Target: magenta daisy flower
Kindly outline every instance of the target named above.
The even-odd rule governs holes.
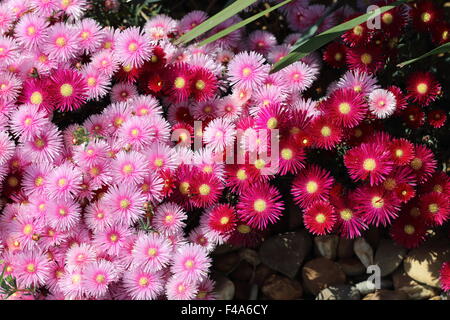
[[[141,268],[137,268],[124,273],[123,280],[123,284],[125,291],[129,294],[132,299],[137,300],[153,300],[163,293],[164,289],[164,284],[163,273],[159,271],[157,272],[146,272]]]
[[[329,150],[333,149],[338,143],[340,143],[343,137],[343,131],[341,127],[334,123],[334,119],[329,117],[325,115],[320,115],[313,120],[310,125],[307,129],[307,133],[309,134],[313,141],[313,145],[317,148]]]
[[[187,244],[180,247],[173,257],[173,264],[171,268],[171,272],[176,275],[180,279],[190,282],[196,282],[200,281],[206,277],[208,273],[208,270],[211,265],[211,261],[206,252],[204,248],[198,245],[194,244]]]
[[[169,241],[164,236],[153,233],[151,234],[143,234],[138,237],[132,250],[133,262],[147,272],[154,272],[158,271],[162,269],[168,265],[172,257],[171,256],[172,249]]]
[[[291,190],[295,203],[305,209],[317,201],[327,201],[334,179],[329,172],[316,165],[309,165],[308,167],[301,171],[299,175],[294,179]]]
[[[450,261],[443,263],[443,264],[440,270],[440,280],[442,289],[447,292],[450,291]]]
[[[346,238],[351,239],[361,236],[362,232],[369,227],[363,222],[362,216],[360,212],[355,211],[352,205],[350,205],[351,201],[348,199],[340,200],[334,204],[337,218],[336,226],[340,231],[341,235]]]
[[[136,186],[124,184],[119,184],[121,185],[109,187],[108,191],[103,198],[107,207],[112,213],[114,217],[114,220],[126,225],[130,225],[138,220],[143,213],[145,198]]]
[[[299,148],[297,144],[290,140],[286,141],[282,141],[279,148],[280,152],[279,163],[280,168],[279,172],[281,175],[285,175],[288,173],[292,174],[296,174],[305,167],[306,154],[303,148]]]
[[[55,106],[62,111],[70,111],[78,109],[86,102],[88,89],[82,75],[76,71],[68,69],[57,70],[51,77],[52,86],[51,89],[51,93]]]
[[[152,47],[149,41],[145,37],[141,31],[138,27],[131,27],[121,32],[118,36],[115,43],[115,52],[119,61],[124,65],[132,67],[139,67],[147,60],[151,57],[152,53]]]
[[[400,209],[400,202],[394,193],[386,191],[383,186],[377,186],[373,187],[366,186],[356,189],[353,199],[355,203],[355,210],[360,212],[365,223],[377,226],[381,225],[385,226],[391,223],[391,221],[397,217]]]
[[[53,199],[70,199],[74,197],[80,190],[80,186],[82,181],[81,174],[80,170],[73,166],[68,163],[65,163],[60,166],[54,169],[51,173],[48,178],[48,182],[46,186],[47,191],[49,196]]]
[[[186,212],[178,205],[172,202],[168,202],[161,205],[156,208],[155,214],[152,221],[156,229],[160,232],[164,234],[175,234],[181,232],[185,225],[185,221],[187,218]]]
[[[206,173],[202,173],[195,176],[191,185],[190,186],[190,190],[191,196],[190,200],[193,205],[200,208],[207,207],[214,203],[218,200],[223,188],[223,185],[221,181],[213,175]]]
[[[150,171],[144,179],[143,183],[139,185],[139,187],[142,193],[146,198],[146,200],[152,202],[150,203],[156,204],[160,203],[163,197],[163,190],[165,183],[162,177],[157,173]]]
[[[323,235],[327,234],[331,232],[336,222],[336,215],[333,207],[327,202],[319,201],[315,202],[305,210],[303,217],[304,223],[307,229],[312,233],[316,235]]]
[[[339,89],[334,91],[331,96],[325,103],[324,109],[326,110],[338,125],[341,125],[347,128],[352,128],[358,125],[364,118],[366,114],[367,110],[366,104],[362,95],[352,89]]]
[[[239,218],[250,226],[262,230],[266,228],[267,224],[274,224],[280,217],[284,208],[284,204],[281,200],[281,196],[278,190],[274,187],[266,183],[259,183],[246,190],[241,194],[239,203],[237,205],[237,210]]]
[[[265,64],[265,59],[261,54],[254,52],[241,52],[233,57],[228,66],[228,73],[231,83],[241,87],[247,88],[254,89],[260,86],[264,81],[265,77],[267,77],[269,70],[269,66]]]
[[[37,106],[41,110],[45,110],[49,112],[53,110],[53,102],[50,95],[48,88],[50,85],[50,81],[47,77],[43,79],[30,79],[25,81],[23,85],[23,89],[22,94],[19,98],[19,101],[25,104],[29,104]]]
[[[436,192],[432,192],[420,196],[419,201],[420,208],[424,218],[427,223],[433,226],[438,226],[443,224],[449,219],[450,215],[450,204],[447,196],[442,193]]]
[[[50,265],[47,258],[43,253],[34,250],[32,251],[19,253],[14,260],[14,274],[16,278],[18,286],[22,288],[26,288],[32,286],[37,286],[44,285],[49,276],[50,269]]]
[[[271,48],[277,44],[277,42],[276,38],[272,33],[265,31],[260,30],[256,30],[249,34],[248,38],[249,42],[249,49],[258,53],[265,55],[267,55]]]
[[[185,33],[191,30],[206,20],[207,20],[208,16],[206,12],[198,10],[195,10],[188,13],[179,21],[178,28],[181,33]]]
[[[357,147],[353,148],[346,153],[344,157],[344,162],[348,170],[350,175],[355,181],[362,180],[369,180],[371,185],[378,184],[386,179],[386,177],[392,170],[393,163],[391,159],[389,151],[381,145],[373,143],[365,143]]]
[[[430,149],[422,145],[416,145],[414,151],[415,155],[409,164],[409,165],[414,171],[417,177],[417,179],[420,184],[425,183],[432,175],[436,169],[437,165],[437,161],[435,160],[434,155]]]
[[[216,242],[221,243],[228,239],[231,234],[235,229],[237,220],[235,210],[234,208],[227,204],[219,204],[209,209],[202,215],[200,223],[202,229],[206,236],[212,240]]]

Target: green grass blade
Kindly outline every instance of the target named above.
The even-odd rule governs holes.
[[[176,40],[173,44],[183,44],[187,43],[205,33],[221,23],[225,21],[257,1],[258,0],[237,0],[230,5],[191,30]]]
[[[450,43],[446,43],[446,44],[440,46],[420,56],[410,60],[402,62],[397,66],[401,68],[405,66],[416,62],[430,56],[439,54],[443,53],[447,53],[450,52]]]
[[[412,0],[400,0],[386,6],[381,7],[379,10],[364,14],[346,22],[338,25],[327,30],[318,35],[311,38],[294,49],[286,56],[275,64],[270,72],[272,73],[276,72],[297,61],[330,42],[339,37],[347,31],[355,27],[356,26],[374,18],[381,14],[407,2]]]
[[[284,5],[292,1],[293,0],[286,0],[274,6],[260,12],[254,15],[227,28],[217,33],[202,41],[199,45],[202,46],[208,44],[217,40],[225,36],[234,31],[239,29],[252,22],[260,18],[265,15],[266,15]]]

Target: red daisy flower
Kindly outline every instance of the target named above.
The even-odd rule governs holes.
[[[433,26],[432,31],[432,37],[433,41],[439,45],[441,45],[450,42],[450,24],[446,22],[440,22]]]
[[[75,71],[67,69],[66,70],[58,69],[51,77],[51,81],[50,92],[53,100],[53,104],[61,111],[71,111],[79,108],[86,102],[87,96],[87,86],[82,75]]]
[[[376,122],[375,123],[371,122],[364,122],[359,125],[353,128],[351,128],[345,132],[347,139],[346,137],[346,142],[351,146],[359,146],[362,142],[367,141],[370,136],[372,135],[375,130]]]
[[[281,200],[281,196],[278,190],[274,187],[266,183],[257,183],[250,188],[243,191],[237,206],[238,214],[239,218],[250,226],[259,230],[264,230],[269,223],[272,224],[276,222],[280,217],[284,208],[283,202]]]
[[[366,23],[362,23],[347,31],[342,35],[342,39],[343,39],[345,43],[351,47],[362,46],[368,44],[373,35],[373,31],[369,29]],[[359,16],[359,14],[352,14],[347,20],[349,21]]]
[[[393,240],[397,243],[408,249],[416,248],[425,241],[427,229],[425,225],[421,220],[413,218],[407,215],[403,215],[396,219],[393,223],[390,230],[390,234]]]
[[[435,128],[441,128],[445,123],[447,119],[447,116],[444,110],[437,109],[437,110],[430,111],[427,116],[429,124]]]
[[[417,185],[416,184],[416,178],[414,173],[410,167],[395,167],[392,171],[386,178],[382,184],[384,188],[388,191],[395,191],[400,184],[407,184],[413,186]]]
[[[337,217],[337,222],[336,227],[340,230],[341,236],[350,239],[356,238],[361,236],[362,231],[369,227],[363,221],[361,213],[356,211],[351,204],[352,203],[349,198],[340,198],[333,201]]]
[[[416,193],[414,187],[407,183],[401,183],[399,184],[398,184],[394,191],[397,197],[402,203],[406,203],[408,202],[415,197]]]
[[[372,143],[365,143],[352,149],[347,152],[344,157],[344,163],[347,168],[352,179],[356,181],[363,180],[369,180],[371,186],[384,181],[386,177],[392,170],[393,163],[387,150],[383,145]]]
[[[228,235],[235,230],[237,221],[236,214],[234,208],[227,204],[220,204],[207,211],[207,224],[210,229],[222,235]]]
[[[159,93],[163,88],[163,84],[164,84],[163,80],[159,74],[155,73],[150,76],[146,82],[147,86],[144,90],[148,93]]]
[[[450,194],[450,177],[444,172],[440,171],[433,174],[433,175],[421,189],[421,192],[424,193],[435,192],[442,193],[447,196],[449,196]]]
[[[353,70],[357,69],[366,72],[375,73],[383,67],[385,61],[380,47],[376,46],[362,46],[364,47],[352,48],[347,51],[347,62],[350,69]]]
[[[315,118],[312,122],[306,132],[313,140],[312,144],[317,148],[325,149],[330,150],[334,148],[342,139],[343,133],[341,127],[335,124],[332,118],[328,116],[323,115]]]
[[[355,203],[355,209],[362,214],[364,221],[368,224],[373,224],[378,227],[381,223],[384,226],[388,225],[392,219],[396,218],[400,207],[400,202],[396,197],[394,193],[386,191],[383,186],[376,186],[374,187],[364,186],[356,189],[353,199]]]
[[[251,187],[249,186],[254,183],[255,179],[249,165],[247,164],[237,164],[233,165],[227,165],[225,169],[227,177],[226,182],[226,186],[230,188],[234,192],[240,194],[244,190]]]
[[[262,233],[256,229],[251,227],[247,224],[242,221],[237,221],[235,231],[231,235],[227,242],[228,243],[234,246],[243,247],[253,248],[259,245],[263,239]]]
[[[167,83],[167,93],[170,98],[173,102],[178,103],[186,101],[191,93],[192,77],[193,76],[192,69],[187,63],[181,62],[182,63],[177,63],[170,66],[168,71],[165,75],[167,76],[166,85]]]
[[[220,180],[213,175],[205,173],[200,173],[194,177],[190,188],[191,196],[191,200],[194,206],[201,208],[207,207],[211,205],[217,201],[222,191],[223,186]]]
[[[194,99],[199,102],[206,101],[214,97],[217,89],[217,79],[215,75],[209,70],[205,68],[200,67],[196,67],[192,72],[193,72],[191,83],[191,91]]]
[[[356,92],[352,89],[339,89],[332,93],[331,97],[325,102],[324,108],[325,110],[337,125],[347,128],[351,128],[357,126],[365,117],[367,110],[366,104],[364,100],[364,96]]]
[[[323,60],[328,63],[328,64],[334,68],[341,68],[345,66],[346,64],[346,53],[347,49],[346,46],[339,42],[335,41],[328,45],[325,50],[323,54]]]
[[[417,177],[418,182],[421,184],[427,181],[432,175],[436,169],[437,165],[437,161],[434,159],[434,155],[431,150],[426,147],[422,145],[415,145],[415,157],[410,161],[410,166],[414,171]]]
[[[335,214],[334,209],[328,202],[321,201],[317,201],[307,208],[303,214],[303,218],[305,226],[312,234],[317,235],[323,235],[327,234],[331,232],[336,223],[337,218]]]
[[[419,31],[425,32],[430,30],[440,19],[440,14],[438,10],[433,3],[433,1],[418,1],[414,7],[413,5],[412,14],[412,18],[414,27]]]
[[[408,105],[407,98],[399,87],[393,85],[388,88],[388,92],[389,90],[394,96],[396,100],[396,106],[395,113],[398,114],[403,110],[407,108]]]
[[[293,180],[291,193],[296,204],[303,208],[309,207],[313,202],[320,201],[326,201],[329,196],[330,190],[334,182],[334,179],[329,172],[316,165],[309,165],[308,167],[301,171],[299,175]]]
[[[395,37],[400,36],[404,28],[408,23],[409,16],[408,11],[404,6],[399,6],[392,9],[381,14],[381,28],[380,32],[387,37]],[[390,0],[383,0],[375,4],[380,7],[388,5],[393,2]]]
[[[119,71],[115,74],[115,78],[120,82],[124,82],[133,83],[138,79],[140,74],[142,70],[143,69],[129,66],[122,66]]]
[[[425,122],[425,114],[420,107],[419,107],[415,105],[409,107],[404,111],[403,115],[403,119],[409,128],[416,129],[422,126]]]
[[[441,86],[432,73],[428,72],[415,72],[408,77],[407,84],[407,89],[410,99],[414,102],[419,104],[423,106],[427,106],[436,99],[441,92]]]
[[[405,139],[401,138],[399,139],[394,139],[389,145],[389,150],[391,154],[391,157],[395,165],[403,166],[409,164],[414,157],[414,145],[409,141]]]
[[[436,192],[433,192],[420,196],[419,203],[420,209],[427,223],[434,226],[438,226],[444,224],[448,219],[450,215],[450,203],[447,196],[445,194]]]

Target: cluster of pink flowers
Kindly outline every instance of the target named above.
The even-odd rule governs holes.
[[[5,278],[10,275],[16,279],[18,290],[12,297],[19,299],[32,292],[37,299],[214,299],[214,283],[209,277],[211,253],[218,244],[228,243],[240,246],[256,246],[268,226],[278,221],[284,212],[284,197],[272,181],[279,176],[293,176],[291,193],[296,204],[302,208],[305,227],[314,234],[337,233],[344,237],[356,238],[370,225],[390,226],[393,239],[410,249],[425,241],[427,228],[444,224],[449,218],[450,178],[439,171],[432,152],[426,147],[390,135],[382,130],[383,119],[393,116],[412,116],[410,102],[415,102],[419,113],[440,96],[441,86],[429,72],[411,75],[406,94],[398,87],[381,88],[375,75],[385,60],[362,53],[364,58],[349,57],[348,70],[328,88],[325,96],[317,101],[307,98],[305,93],[319,76],[323,61],[330,63],[346,45],[353,50],[364,48],[368,39],[373,37],[388,45],[380,30],[365,34],[365,29],[346,34],[321,56],[314,53],[276,73],[270,73],[270,65],[286,55],[300,34],[293,33],[279,46],[274,35],[266,31],[253,31],[246,39],[242,30],[237,30],[211,44],[204,46],[177,47],[171,43],[173,38],[186,32],[207,19],[206,13],[195,10],[178,21],[161,14],[149,19],[143,28],[133,27],[125,29],[104,28],[92,19],[82,18],[87,1],[9,0],[0,4],[0,172],[2,211],[0,218],[1,260]],[[351,189],[336,181],[331,171],[307,159],[309,150],[335,151],[345,149],[344,164],[356,187]],[[326,7],[294,1],[282,9],[294,31],[301,32],[314,23]],[[90,115],[84,122],[61,130],[52,121],[55,112],[70,112],[81,108]],[[351,9],[344,7],[326,19],[320,28],[326,28],[352,16]],[[409,10],[403,8],[390,11],[398,30],[407,25]],[[108,104],[100,114],[90,114],[86,104],[89,100]],[[210,31],[216,33],[240,19],[234,17]],[[271,157],[252,158],[253,152],[265,153]],[[191,145],[199,139],[200,147],[192,151]],[[199,222],[192,227],[187,222],[196,218]],[[277,131],[276,149],[271,133]],[[239,140],[239,132],[244,132],[246,139]],[[267,130],[267,136],[252,135]],[[246,161],[237,161],[238,154]]]

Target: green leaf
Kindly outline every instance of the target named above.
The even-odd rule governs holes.
[[[283,6],[293,0],[286,0],[274,6],[260,12],[254,15],[227,28],[221,31],[202,41],[199,45],[202,46],[215,41],[225,36],[234,31],[239,29],[252,22],[260,18],[265,15],[266,15],[282,6]]]
[[[378,10],[364,14],[353,19],[338,25],[327,30],[318,35],[311,38],[292,50],[289,54],[275,64],[270,72],[273,73],[278,71],[297,61],[330,42],[339,37],[347,31],[363,23],[376,17],[381,14],[407,2],[412,0],[401,0],[382,7]]]
[[[446,44],[440,46],[420,56],[410,60],[402,62],[403,63],[398,64],[398,67],[402,68],[405,66],[416,62],[430,56],[440,54],[442,53],[446,53],[450,52],[450,43],[446,43]]]
[[[230,5],[191,30],[183,35],[174,42],[175,45],[181,44],[185,44],[209,31],[216,26],[230,18],[249,6],[258,0],[237,0]]]

